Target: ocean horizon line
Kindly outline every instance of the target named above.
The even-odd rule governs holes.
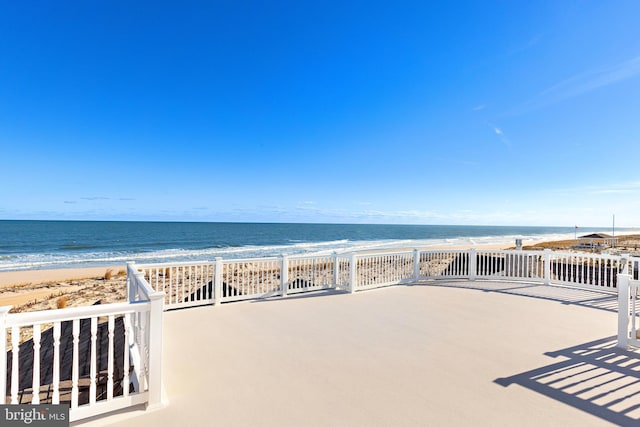
[[[191,220],[153,219],[144,220],[140,219],[28,219],[0,218],[0,222],[62,222],[69,223],[73,222],[84,223],[131,223],[202,224],[252,224],[275,225],[291,224],[292,225],[319,225],[374,226],[416,226],[420,227],[424,226],[441,227],[494,227],[498,228],[502,227],[535,228],[561,228],[608,229],[612,229],[611,225],[551,225],[501,224],[475,224],[453,223],[402,223],[370,222],[347,222],[287,221],[247,221],[215,220],[208,221],[204,220]],[[640,226],[620,226],[619,230],[638,230],[640,233]]]

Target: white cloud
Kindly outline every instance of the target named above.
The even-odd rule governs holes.
[[[477,106],[473,108],[472,107],[472,111],[478,111],[482,110],[486,108],[486,105],[484,104],[482,104]]]
[[[597,88],[613,84],[640,74],[640,56],[627,61],[611,66],[585,72],[575,75],[561,82],[542,92],[542,96],[550,94],[563,97],[564,98],[579,95]]]
[[[511,141],[507,136],[503,130],[503,129],[493,124],[489,123],[488,123],[491,127],[493,131],[498,137],[501,141],[507,147],[511,145]]]
[[[545,34],[536,34],[525,43],[521,45],[515,47],[507,51],[507,55],[512,55],[529,49],[537,45],[542,39],[544,35]]]
[[[538,109],[571,98],[590,92],[596,89],[608,86],[640,75],[640,55],[627,61],[578,73],[544,90],[529,101],[525,105],[519,113]]]
[[[588,185],[579,187],[559,188],[551,191],[562,194],[566,193],[575,194],[588,194],[595,195],[618,194],[627,194],[640,192],[640,181],[631,181],[627,182],[610,183],[602,185]]]

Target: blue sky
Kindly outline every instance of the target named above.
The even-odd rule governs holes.
[[[117,2],[2,2],[0,11],[0,219],[69,219],[460,224],[608,226],[614,213],[619,226],[640,226],[640,24],[640,1],[363,2]]]

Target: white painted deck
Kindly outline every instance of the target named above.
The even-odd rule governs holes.
[[[617,296],[593,291],[523,283],[448,281],[417,285],[389,287],[355,294],[335,293],[292,296],[287,298],[211,306],[165,312],[163,370],[165,389],[171,404],[160,410],[119,414],[84,424],[127,426],[403,426],[426,425],[530,426],[550,425],[559,426],[639,425],[640,421],[640,356],[615,348]]]

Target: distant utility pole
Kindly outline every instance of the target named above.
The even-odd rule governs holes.
[[[613,214],[612,232],[612,241],[611,245],[613,249],[615,246],[615,214]]]

